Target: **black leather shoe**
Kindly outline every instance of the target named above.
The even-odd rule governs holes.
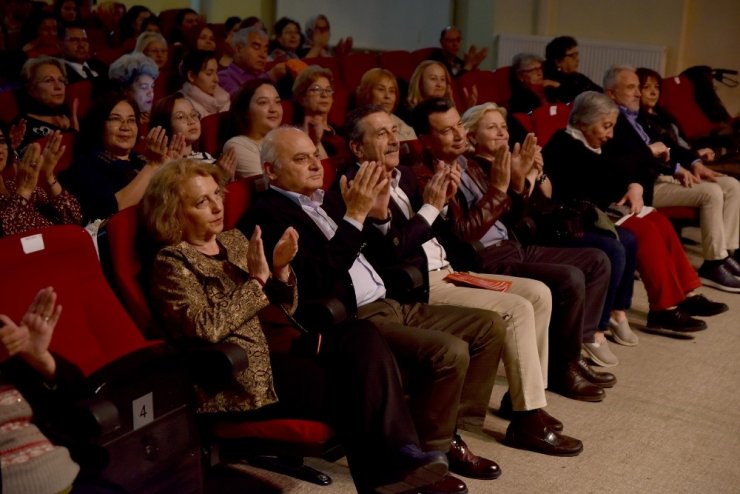
[[[509,446],[555,456],[577,456],[583,449],[583,445],[580,440],[555,432],[546,426],[540,414],[530,414],[511,422],[507,430],[504,443]]]
[[[580,374],[577,363],[571,363],[568,367],[563,376],[553,382],[548,389],[569,398],[582,401],[593,402],[602,401],[606,395],[605,391],[600,387],[590,382]]]
[[[503,396],[497,413],[502,419],[513,421],[519,412],[514,412],[510,393],[507,391]],[[563,429],[563,424],[557,419],[548,414],[544,409],[539,409],[535,411],[540,414],[543,421],[548,428],[557,432],[561,432]]]
[[[453,476],[448,474],[440,480],[432,484],[410,491],[409,494],[413,493],[426,494],[467,494],[468,490],[466,484],[461,480]]]
[[[694,332],[707,329],[707,325],[704,321],[696,319],[690,316],[680,308],[657,311],[649,311],[647,319],[647,329],[663,329],[681,333]]]
[[[735,277],[725,265],[723,262],[705,261],[698,271],[699,276],[703,285],[712,287],[721,290],[734,293],[740,293],[740,278]]]
[[[685,300],[678,304],[678,307],[687,314],[691,316],[701,316],[705,317],[712,316],[728,311],[729,307],[725,304],[720,302],[712,302],[703,295],[697,294],[686,298]]]
[[[740,277],[740,262],[733,257],[729,255],[723,262],[723,264],[728,271],[735,277]]]
[[[393,494],[405,492],[424,486],[432,484],[443,479],[448,474],[448,462],[445,454],[438,451],[423,452],[417,444],[409,444],[398,450],[394,463],[400,475],[400,477],[375,489],[380,494]]]
[[[585,359],[581,357],[577,362],[578,370],[582,377],[583,377],[591,383],[603,388],[608,388],[612,387],[617,383],[617,379],[614,374],[607,372],[601,372],[595,371],[590,367]]]
[[[472,453],[467,445],[457,433],[454,434],[450,449],[447,455],[449,463],[449,470],[454,473],[462,476],[477,479],[497,479],[501,474],[501,470],[498,464],[491,460],[476,455]]]

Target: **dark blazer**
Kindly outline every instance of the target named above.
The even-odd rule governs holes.
[[[89,59],[86,63],[98,76],[91,79],[93,86],[93,98],[102,95],[104,91],[109,88],[109,80],[108,76],[109,66],[103,62],[93,59]],[[83,77],[65,61],[68,83],[72,84],[86,79]]]
[[[650,184],[661,174],[673,175],[673,166],[665,163],[653,156],[649,148],[629,122],[620,111],[614,130],[614,137],[602,147],[603,155],[617,160],[622,166],[635,167],[643,173],[647,172],[651,176]],[[653,197],[653,187],[646,187],[644,193],[645,204],[651,205]]]
[[[365,235],[350,223],[342,219],[345,213],[345,207],[341,197],[337,192],[327,191],[324,200],[323,209],[339,226],[333,238],[328,241],[320,229],[298,204],[271,188],[263,192],[258,193],[251,208],[238,224],[238,228],[249,238],[256,224],[261,227],[265,253],[270,265],[274,247],[286,229],[291,226],[297,230],[299,237],[299,250],[291,265],[298,281],[299,295],[299,305],[306,300],[313,300],[329,297],[336,297],[344,304],[351,316],[356,316],[357,303],[353,285],[349,270],[365,246]]]
[[[629,184],[636,182],[644,187],[644,195],[652,197],[653,179],[650,171],[634,162],[622,162],[604,153],[598,154],[588,149],[579,141],[569,135],[563,130],[558,130],[543,149],[545,171],[553,184],[553,200],[566,201],[573,199],[587,199],[604,210],[613,202],[620,200],[626,192]]]

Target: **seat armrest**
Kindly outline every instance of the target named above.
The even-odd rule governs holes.
[[[401,302],[426,301],[425,286],[425,282],[424,277],[420,269],[415,266],[406,264],[391,267],[384,269],[379,273],[384,281],[387,289],[387,296]]]
[[[218,343],[190,348],[185,354],[186,364],[193,380],[197,384],[205,387],[220,386],[228,379],[232,379],[234,375],[246,369],[249,363],[246,351],[234,343],[220,342]]]
[[[114,432],[122,427],[121,420],[118,409],[115,404],[106,399],[94,398],[86,398],[78,401],[74,404],[71,410],[63,410],[59,412],[65,416],[61,421],[69,425],[69,431],[77,438],[91,439],[103,437]]]
[[[341,323],[348,319],[348,312],[346,307],[338,298],[332,297],[320,298],[322,299],[309,300],[302,302],[296,312],[295,317],[301,324],[305,328],[310,331],[322,332],[329,328]]]

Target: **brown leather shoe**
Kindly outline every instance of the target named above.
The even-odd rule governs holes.
[[[577,362],[579,374],[591,383],[603,388],[608,388],[612,387],[617,383],[617,379],[614,374],[607,372],[599,372],[595,371],[590,367],[585,359],[582,356]]]
[[[468,446],[459,435],[455,433],[452,440],[450,449],[447,454],[449,462],[449,470],[452,472],[462,476],[477,479],[497,479],[501,474],[501,470],[498,464],[491,460],[478,456],[471,452]]]
[[[506,433],[504,443],[512,447],[557,456],[577,456],[583,449],[583,445],[580,440],[555,432],[546,426],[540,413],[535,413],[519,417],[510,423]]]
[[[468,490],[466,484],[461,480],[451,475],[447,474],[446,476],[434,483],[409,492],[424,494],[467,494]]]
[[[503,396],[497,413],[502,419],[513,421],[517,412],[513,412],[513,406],[510,394],[508,391]],[[538,411],[541,415],[543,422],[552,430],[560,433],[563,429],[563,424],[557,419],[549,414],[543,409],[539,409]]]
[[[569,398],[582,401],[593,402],[602,401],[606,395],[605,391],[600,387],[590,382],[580,374],[578,363],[574,362],[569,365],[563,376],[556,380],[548,389]]]

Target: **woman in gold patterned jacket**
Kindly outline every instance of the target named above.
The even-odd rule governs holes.
[[[148,230],[159,243],[166,245],[157,254],[152,271],[151,292],[154,306],[166,332],[171,339],[209,342],[232,342],[245,349],[249,360],[248,368],[237,375],[228,388],[212,394],[199,388],[198,412],[208,414],[216,413],[233,419],[288,416],[321,420],[336,426],[342,440],[358,492],[399,492],[436,482],[447,474],[447,461],[443,453],[421,451],[417,434],[406,405],[396,363],[387,345],[373,325],[364,321],[350,321],[325,333],[317,346],[307,350],[306,345],[294,345],[290,348],[276,348],[271,345],[276,339],[265,337],[284,329],[266,320],[262,325],[257,313],[271,304],[279,304],[291,315],[297,304],[296,279],[289,264],[298,250],[298,234],[292,227],[288,227],[273,251],[273,266],[268,266],[258,226],[249,241],[237,230],[223,232],[223,189],[219,168],[195,160],[181,159],[162,166],[152,178],[141,202],[142,214]]]

